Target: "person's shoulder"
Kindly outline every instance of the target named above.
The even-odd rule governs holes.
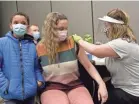
[[[6,36],[4,37],[0,37],[0,40],[4,40],[8,39]]]
[[[70,36],[69,35],[68,40],[70,43],[70,44],[74,46],[75,44],[74,40],[72,36]]]
[[[8,38],[7,37],[3,37],[1,38],[0,39],[0,50],[3,50],[4,47],[8,47],[4,45],[9,42],[7,42],[8,40]]]
[[[46,54],[46,47],[42,41],[40,41],[36,46],[36,48],[38,56],[42,56]]]
[[[68,36],[68,38],[67,39],[71,41],[74,41],[72,36]]]
[[[122,45],[130,43],[125,39],[119,38],[118,38],[119,39],[115,39],[108,42],[108,44],[116,44],[119,45],[117,44]]]
[[[0,39],[0,43],[3,43],[7,41],[9,39],[6,37],[1,37]]]
[[[38,50],[44,48],[45,46],[43,42],[41,41],[37,43],[36,47]]]
[[[121,38],[117,38],[119,39],[115,39],[109,42],[108,43],[109,46],[113,49],[118,52],[120,52],[121,55],[121,52],[126,52],[127,54],[127,52],[131,47],[131,45],[128,41]]]
[[[111,42],[122,42],[125,41],[120,38],[118,38],[110,41]]]

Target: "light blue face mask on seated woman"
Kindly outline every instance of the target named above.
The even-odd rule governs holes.
[[[18,37],[20,37],[24,36],[27,30],[27,26],[22,24],[14,24],[12,25],[13,29],[13,33]]]

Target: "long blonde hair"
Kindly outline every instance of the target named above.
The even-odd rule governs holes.
[[[132,41],[136,42],[136,37],[135,37],[133,32],[129,25],[129,16],[123,11],[119,9],[115,9],[111,10],[111,11],[107,13],[107,16],[111,17],[117,20],[123,21],[124,23],[125,24],[121,24],[109,23],[111,24],[111,28],[109,33],[109,37],[111,40],[119,38],[126,39],[128,41]]]
[[[67,18],[64,14],[56,12],[51,12],[53,13],[49,13],[46,17],[45,22],[44,20],[44,24],[42,28],[43,42],[47,51],[48,56],[49,60],[49,64],[55,63],[56,61],[57,50],[59,46],[57,39],[58,37],[57,29],[57,25],[59,20],[67,20]]]

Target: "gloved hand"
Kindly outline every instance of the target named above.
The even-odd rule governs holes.
[[[75,34],[76,35],[72,35],[73,38],[76,43],[78,43],[80,39],[81,41],[82,39],[83,38],[79,36]]]

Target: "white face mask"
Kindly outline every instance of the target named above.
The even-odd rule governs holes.
[[[40,32],[36,31],[37,32],[33,32],[33,34],[32,34],[35,40],[38,40],[40,37]]]
[[[68,36],[67,31],[68,30],[63,30],[65,31],[58,31],[58,33],[59,41],[65,41]]]
[[[13,29],[13,33],[18,37],[21,37],[25,35],[27,28],[27,26],[22,24],[14,24],[12,25]]]

